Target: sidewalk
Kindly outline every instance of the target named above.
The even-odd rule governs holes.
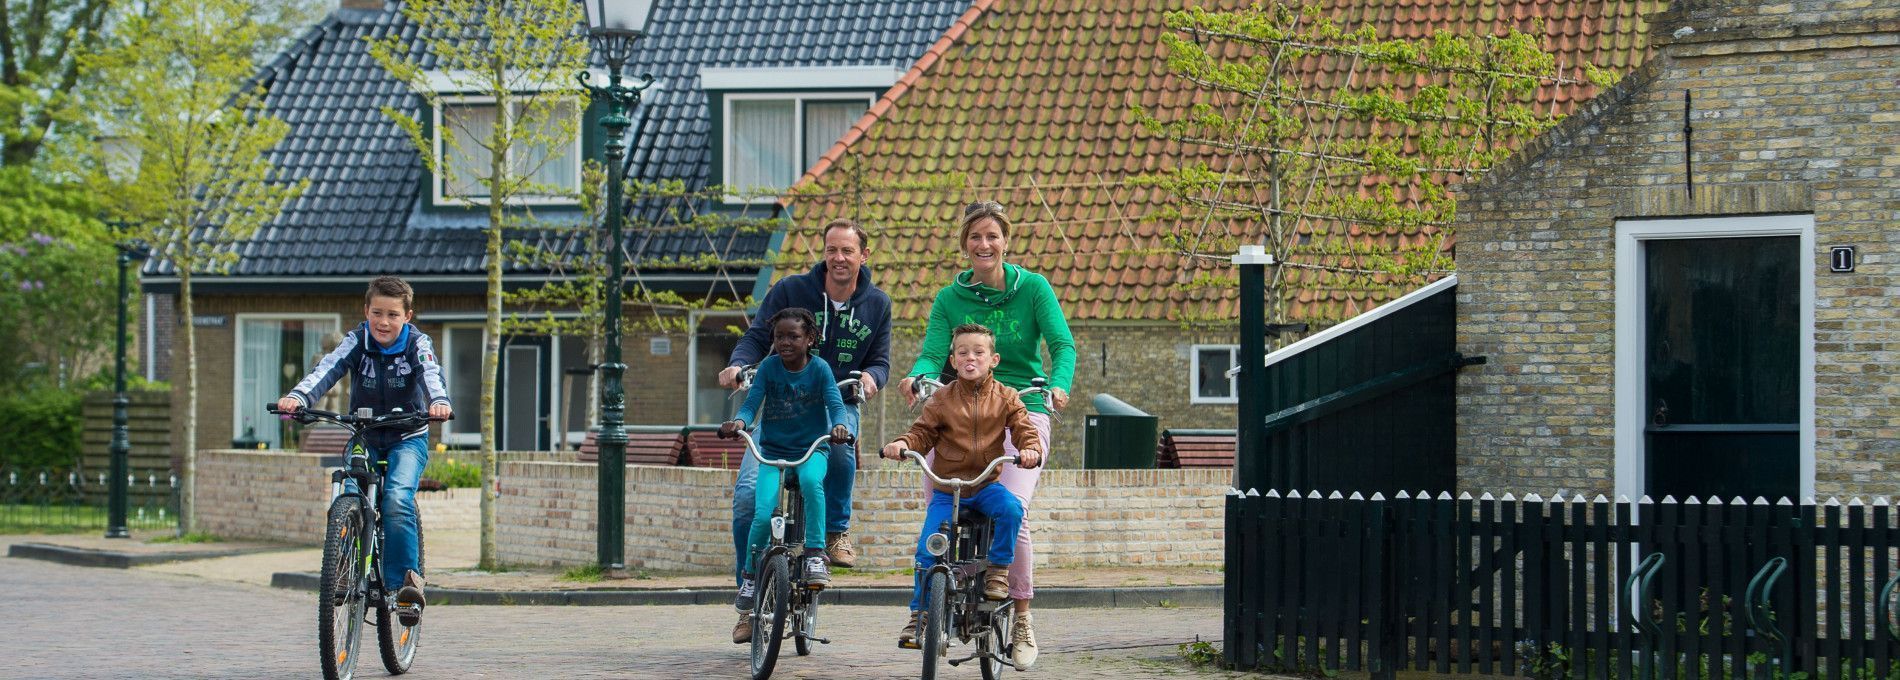
[[[734,592],[730,575],[661,573],[632,570],[633,579],[566,579],[569,570],[553,568],[510,568],[496,573],[476,570],[480,550],[477,531],[425,533],[430,602],[448,604],[729,604]],[[223,581],[314,590],[322,551],[318,548],[251,542],[183,544],[148,542],[157,535],[135,535],[133,539],[109,539],[86,533],[81,535],[0,536],[0,543],[10,555],[92,566],[129,567]],[[1224,575],[1217,567],[1104,566],[1037,569],[1038,607],[1174,606],[1219,606]],[[908,602],[912,578],[905,572],[864,572],[836,568],[828,598],[837,603],[883,604]],[[72,561],[48,555],[53,553],[91,555],[96,563]],[[24,546],[44,554],[18,554]]]

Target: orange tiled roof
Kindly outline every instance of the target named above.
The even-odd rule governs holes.
[[[1167,118],[1206,97],[1190,83],[1169,75],[1161,42],[1164,12],[1183,7],[1182,0],[1048,0],[1036,2],[978,0],[809,172],[789,199],[797,224],[781,250],[791,262],[815,261],[822,246],[815,228],[835,217],[852,217],[868,225],[878,282],[893,297],[897,319],[922,320],[934,295],[962,265],[955,224],[961,204],[982,198],[1002,201],[1014,220],[1008,259],[1049,277],[1072,320],[1232,320],[1238,309],[1232,285],[1194,286],[1197,277],[1231,273],[1221,262],[1181,257],[1163,242],[1171,232],[1203,236],[1200,223],[1176,223],[1162,209],[1174,201],[1161,190],[1127,185],[1132,176],[1203,159],[1221,168],[1223,153],[1157,138],[1139,127],[1128,107],[1137,102]],[[1542,19],[1546,44],[1577,79],[1585,62],[1626,73],[1646,52],[1644,15],[1663,9],[1664,0],[1334,0],[1332,14],[1350,27],[1371,22],[1383,37],[1420,38],[1444,27],[1470,35],[1529,29]],[[1292,317],[1323,323],[1350,317],[1402,292],[1393,288],[1336,285],[1323,271],[1292,269],[1285,302]],[[1586,84],[1543,87],[1536,96],[1539,111],[1567,112],[1596,93]],[[1211,224],[1207,237],[1232,236],[1254,242],[1264,227],[1251,221]],[[1307,60],[1300,67],[1321,83],[1344,80],[1325,60]],[[1390,242],[1422,239],[1420,234],[1355,232],[1355,238]],[[1244,6],[1250,0],[1218,0],[1206,4]]]

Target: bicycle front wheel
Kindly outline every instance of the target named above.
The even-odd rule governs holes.
[[[337,499],[330,508],[326,529],[318,599],[318,640],[321,665],[326,680],[348,680],[353,677],[367,603],[364,567],[367,563],[364,548],[368,532],[361,498],[345,496]]]
[[[405,626],[393,609],[394,593],[386,584],[385,601],[377,612],[378,639],[382,662],[389,675],[400,675],[406,673],[412,665],[420,640],[420,621],[414,626]],[[422,528],[419,521],[416,530],[418,557],[416,573],[425,575],[425,557]]]
[[[754,611],[751,647],[751,666],[753,680],[764,680],[771,675],[781,648],[789,608],[790,590],[789,563],[784,553],[777,553],[767,559],[757,582],[757,594]]]
[[[942,571],[933,571],[926,576],[922,615],[923,619],[921,649],[923,655],[921,678],[925,680],[935,680],[940,658],[943,654],[949,613],[948,598],[948,575]]]

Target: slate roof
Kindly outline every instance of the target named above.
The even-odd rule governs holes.
[[[1168,195],[1124,184],[1127,177],[1203,158],[1219,166],[1226,155],[1164,141],[1141,129],[1127,110],[1136,101],[1174,118],[1203,97],[1192,84],[1167,73],[1162,13],[1185,6],[1183,0],[1129,0],[1125,2],[979,0],[968,15],[937,44],[812,169],[788,200],[798,224],[782,246],[785,260],[812,259],[822,246],[816,228],[835,216],[854,217],[870,225],[879,285],[893,297],[897,319],[922,320],[934,295],[964,263],[958,251],[956,220],[962,203],[987,198],[1004,202],[1014,222],[1009,259],[1049,277],[1072,320],[1220,321],[1238,316],[1232,285],[1196,287],[1196,276],[1232,273],[1224,263],[1197,260],[1186,263],[1163,240],[1172,232],[1199,229],[1165,218]],[[1352,27],[1371,22],[1383,37],[1424,37],[1440,27],[1487,35],[1543,19],[1545,46],[1572,68],[1588,62],[1627,73],[1646,53],[1644,16],[1664,9],[1664,0],[1330,0],[1331,13]],[[1348,318],[1404,291],[1337,286],[1309,270],[1296,271],[1286,305],[1293,318],[1325,323]],[[1537,93],[1540,111],[1569,111],[1596,93],[1593,86],[1544,87]],[[1318,59],[1300,64],[1309,82],[1337,82],[1344,76]],[[1254,241],[1263,227],[1256,223],[1216,224],[1214,231]],[[953,178],[953,188],[906,186],[933,178]],[[1252,0],[1216,0],[1202,6],[1245,6]]]
[[[269,112],[289,122],[289,134],[270,155],[283,179],[309,178],[310,188],[250,241],[239,246],[240,258],[230,273],[237,276],[335,276],[392,273],[412,275],[477,274],[481,271],[485,215],[426,212],[422,162],[405,134],[380,111],[385,105],[421,113],[421,100],[371,59],[366,41],[394,34],[414,35],[416,29],[399,12],[338,9],[257,73]],[[653,180],[682,180],[695,187],[708,183],[710,113],[697,75],[701,66],[766,67],[911,64],[967,5],[962,0],[660,0],[627,72],[654,75],[660,84],[641,104],[630,139],[629,176]],[[639,261],[714,253],[729,259],[755,259],[765,255],[769,234],[668,233],[630,235],[627,250]],[[146,274],[175,275],[168,261],[150,262]]]

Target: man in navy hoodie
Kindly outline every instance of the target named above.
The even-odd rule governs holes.
[[[840,380],[851,371],[862,371],[861,397],[868,400],[887,381],[889,365],[891,303],[889,297],[874,285],[865,263],[869,254],[867,233],[852,220],[840,219],[828,223],[823,230],[824,259],[808,273],[786,277],[770,288],[730,357],[729,366],[719,374],[720,385],[735,390],[741,368],[758,363],[770,347],[772,330],[765,322],[781,309],[793,307],[808,309],[817,317],[820,337],[813,349]],[[848,535],[856,460],[855,445],[832,445],[825,479],[827,555],[833,565],[849,568],[855,564],[855,549]],[[747,536],[752,520],[758,463],[749,456],[744,457],[734,489],[733,526],[736,564],[743,564]],[[748,613],[741,613],[739,625],[734,629],[734,643],[749,642],[750,630]],[[859,428],[859,408],[846,408],[848,427],[855,437]]]

